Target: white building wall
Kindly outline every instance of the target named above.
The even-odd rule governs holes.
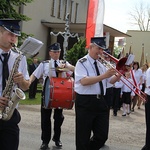
[[[51,16],[52,4],[53,0],[36,0],[31,3],[29,3],[25,6],[23,6],[23,14],[33,19],[27,22],[23,22],[22,27],[22,32],[24,32],[28,34],[33,34],[33,37],[40,40],[44,43],[44,46],[41,48],[39,56],[43,59],[45,58],[45,54],[47,47],[47,38],[50,33],[49,32],[48,28],[41,24],[41,20],[44,20],[50,22],[65,23],[64,16],[64,12],[65,6],[64,8],[65,0],[60,1],[63,3],[63,4],[61,8],[61,17],[59,18],[57,18],[58,8],[58,4],[59,0],[55,0],[56,4],[55,2],[56,8],[55,6],[54,16]],[[74,0],[72,6],[71,22],[75,23],[75,9],[77,2],[78,4],[78,9],[77,14],[76,23],[85,23],[86,21],[87,8],[88,4],[88,0]],[[70,4],[71,0],[68,0],[68,11],[70,11]],[[53,40],[55,41],[55,37]]]
[[[146,61],[146,53],[147,55],[147,59],[149,63],[150,61],[150,31],[139,31],[133,30],[129,30],[128,29],[127,34],[133,36],[131,37],[127,37],[126,39],[126,43],[125,52],[128,53],[129,51],[130,45],[131,47],[131,49],[133,53],[135,56],[135,61],[138,61],[140,64],[142,52],[142,44],[144,44],[144,52],[145,56],[143,57],[145,57],[144,62]]]

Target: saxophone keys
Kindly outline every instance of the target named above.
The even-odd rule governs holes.
[[[11,101],[10,102],[9,100],[8,105],[10,108],[13,104],[13,102]]]
[[[6,119],[8,116],[6,113],[3,113],[3,119]]]

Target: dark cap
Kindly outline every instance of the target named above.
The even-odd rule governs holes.
[[[49,51],[61,51],[60,44],[59,43],[55,43],[53,44],[48,47]]]
[[[103,50],[107,53],[103,55],[106,57],[110,57],[106,54],[111,54],[110,50],[108,49]]]
[[[106,37],[94,37],[92,38],[91,39],[91,43],[92,43],[103,49],[106,49]]]
[[[20,29],[20,25],[19,24],[21,20],[7,19],[0,19],[0,26],[1,26],[6,30],[18,36],[22,35],[21,34]]]

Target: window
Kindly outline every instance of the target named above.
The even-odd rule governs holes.
[[[67,8],[67,0],[65,0],[65,3],[64,8],[65,6],[64,11],[64,20],[66,20]]]
[[[78,16],[77,12],[78,14],[78,9],[79,5],[80,4],[76,3],[75,14],[75,18],[74,23],[78,22],[77,21],[77,14]]]
[[[52,0],[51,11],[51,16],[53,16],[54,18],[55,14],[55,0]]]

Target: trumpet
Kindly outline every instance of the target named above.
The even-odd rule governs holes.
[[[145,97],[146,99],[146,94],[143,92],[136,86],[123,75],[120,71],[121,69],[123,72],[130,71],[126,68],[125,64],[127,60],[127,59],[126,57],[122,58],[119,60],[115,58],[111,55],[106,53],[106,52],[103,51],[103,53],[104,53],[110,57],[110,59],[116,63],[116,68],[110,63],[106,61],[103,57],[99,55],[99,57],[101,61],[102,64],[108,69],[113,68],[117,73],[123,77],[123,80],[121,77],[120,79],[127,87],[131,89],[134,93],[138,95],[141,99],[142,100],[145,102],[146,101]],[[132,85],[135,89],[134,89],[127,84],[124,80],[125,80]],[[135,90],[136,88],[138,90]],[[140,95],[142,94],[143,96]]]

